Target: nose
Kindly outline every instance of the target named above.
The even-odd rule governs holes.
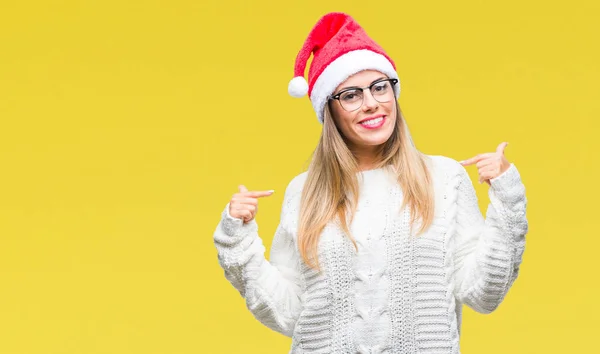
[[[375,110],[378,108],[379,104],[374,98],[370,90],[364,90],[363,93],[363,103],[362,108],[364,112],[367,112]]]

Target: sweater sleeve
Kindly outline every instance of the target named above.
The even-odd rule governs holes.
[[[272,244],[269,261],[264,257],[265,248],[261,239],[258,234],[258,227],[255,219],[245,225],[241,219],[232,217],[229,213],[229,204],[227,204],[214,234],[214,243],[218,252],[218,261],[224,272],[226,278],[239,292],[246,302],[248,308],[256,319],[271,329],[287,336],[291,337],[297,320],[302,309],[301,294],[301,276],[300,259],[290,234],[286,228],[283,221],[286,214],[289,196],[289,186],[285,193],[284,204],[281,214],[281,220],[276,230]]]
[[[508,170],[490,181],[491,185],[488,193],[490,198],[485,221],[478,206],[478,200],[472,183],[465,169],[461,164],[458,176],[456,213],[454,259],[456,287],[455,294],[457,300],[480,313],[490,313],[498,307],[517,277],[525,245],[525,236],[528,230],[526,211],[527,200],[525,194],[525,188],[515,165],[511,164]]]

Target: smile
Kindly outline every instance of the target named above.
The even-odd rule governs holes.
[[[368,129],[375,129],[380,127],[384,124],[386,116],[381,115],[376,117],[371,117],[361,121],[358,124]]]

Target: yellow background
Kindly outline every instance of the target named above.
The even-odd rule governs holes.
[[[598,214],[598,184],[600,54],[598,44],[600,6],[596,0],[554,1],[297,1],[4,1],[0,8],[0,354],[101,353],[287,353],[291,341],[256,322],[219,267],[211,238],[222,210],[240,182],[252,189],[276,189],[273,197],[261,199],[260,234],[270,248],[286,184],[304,168],[321,130],[308,99],[293,99],[286,94],[296,54],[316,20],[329,10],[351,13],[396,62],[403,87],[400,101],[418,149],[426,153],[450,156],[458,160],[494,150],[501,141],[509,141],[506,157],[517,165],[527,189],[530,230],[520,277],[499,309],[491,315],[479,315],[467,308],[463,324],[462,353],[599,353],[600,309]],[[476,167],[469,168],[483,211],[488,207],[487,184],[478,185]]]

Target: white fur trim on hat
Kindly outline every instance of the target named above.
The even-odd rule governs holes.
[[[384,56],[369,50],[362,49],[349,52],[340,56],[327,66],[319,76],[314,85],[310,97],[314,109],[317,114],[318,120],[323,124],[323,113],[324,107],[327,102],[327,97],[332,94],[334,90],[350,76],[364,70],[376,70],[381,72],[391,78],[400,79],[389,60]],[[394,87],[397,100],[400,93],[400,81]]]

